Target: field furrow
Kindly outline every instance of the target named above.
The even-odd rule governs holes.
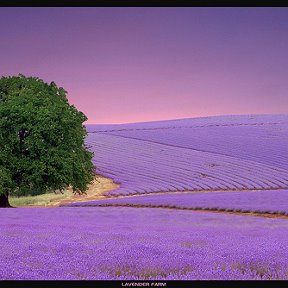
[[[236,192],[232,191],[220,192],[209,192],[205,193],[201,192],[187,193],[161,193],[146,195],[134,196],[85,202],[79,203],[73,203],[67,206],[124,206],[139,207],[143,206],[148,207],[156,207],[177,208],[197,210],[202,209],[212,210],[217,211],[254,213],[265,214],[288,215],[288,190],[266,190],[262,191],[242,191]]]

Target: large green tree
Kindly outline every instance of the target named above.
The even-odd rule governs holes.
[[[36,77],[26,77],[21,74],[17,76],[0,78],[0,207],[9,207],[8,194],[24,195],[36,190],[39,195],[48,191],[63,190],[71,185],[74,192],[83,193],[87,189],[87,185],[93,180],[94,168],[92,161],[93,153],[89,151],[84,142],[87,132],[83,124],[88,118],[69,103],[66,96],[67,92],[53,82],[49,84]]]

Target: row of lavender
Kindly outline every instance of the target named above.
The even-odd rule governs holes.
[[[84,202],[73,203],[65,206],[130,206],[135,207],[139,206],[154,207],[166,207],[188,209],[207,209],[223,211],[244,212],[264,213],[288,215],[288,190],[278,190],[274,191],[252,191],[230,192],[189,193],[171,193],[135,196],[103,200]]]
[[[1,254],[0,261],[0,280],[62,280],[66,279],[73,280],[153,279],[208,280],[217,279],[224,280],[249,279],[288,279],[288,234],[288,220],[232,215],[222,215],[214,213],[158,209],[103,208],[99,207],[71,208],[65,207],[46,209],[36,208],[0,209],[1,218],[0,229]]]
[[[162,191],[181,191],[192,190],[196,191],[209,190],[240,190],[263,189],[284,189],[288,187],[288,170],[256,162],[208,152],[197,151],[190,149],[176,147],[144,141],[99,133],[89,133],[86,142],[90,149],[95,152],[94,163],[98,169],[98,173],[111,178],[117,183],[121,184],[120,188],[116,190],[108,192],[107,195],[126,195],[138,193],[148,193]]]

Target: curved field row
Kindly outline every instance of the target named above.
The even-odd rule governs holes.
[[[0,238],[1,243],[0,280],[115,280],[119,279],[138,280],[156,279],[171,280],[238,280],[262,280],[288,280],[288,239],[285,234],[288,227],[288,220],[221,214],[188,211],[157,209],[129,209],[121,207],[113,208],[90,207],[76,208],[63,207],[47,209],[35,208],[1,209]]]
[[[74,207],[79,206],[133,206],[137,207],[141,206],[152,207],[181,208],[186,209],[203,210],[207,209],[208,210],[234,212],[267,214],[288,215],[288,190],[272,190],[270,191],[256,191],[226,192],[196,193],[173,193],[146,195],[101,200],[77,203],[73,203],[69,205]]]
[[[184,127],[176,129],[158,129],[117,131],[107,132],[107,134],[148,141],[156,143],[164,144],[176,147],[180,147],[220,154],[257,162],[278,167],[284,169],[288,169],[288,123],[276,123],[274,124],[232,126]]]
[[[120,188],[116,190],[108,192],[107,195],[126,195],[138,193],[145,193],[161,191],[212,190],[226,190],[281,189],[288,187],[288,171],[283,169],[258,163],[253,161],[243,160],[227,156],[181,148],[138,140],[97,133],[89,133],[85,143],[95,152],[94,163],[98,169],[98,173],[104,176],[112,178],[114,182],[121,184]]]

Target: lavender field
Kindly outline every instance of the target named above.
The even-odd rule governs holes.
[[[36,208],[0,209],[1,216],[0,235],[1,250],[0,265],[0,279],[55,280],[68,279],[72,280],[151,279],[205,280],[252,279],[265,280],[288,279],[288,240],[287,236],[288,222],[284,219],[271,219],[267,218],[187,211],[143,208],[85,207],[71,208],[65,207],[48,209]]]
[[[94,163],[98,168],[99,173],[112,179],[122,186],[118,189],[107,193],[107,195],[125,195],[141,193],[149,193],[161,191],[246,190],[284,189],[288,188],[288,115],[249,115],[247,116],[226,116],[167,121],[117,125],[91,125],[87,127],[89,133],[86,142],[95,153]]]

